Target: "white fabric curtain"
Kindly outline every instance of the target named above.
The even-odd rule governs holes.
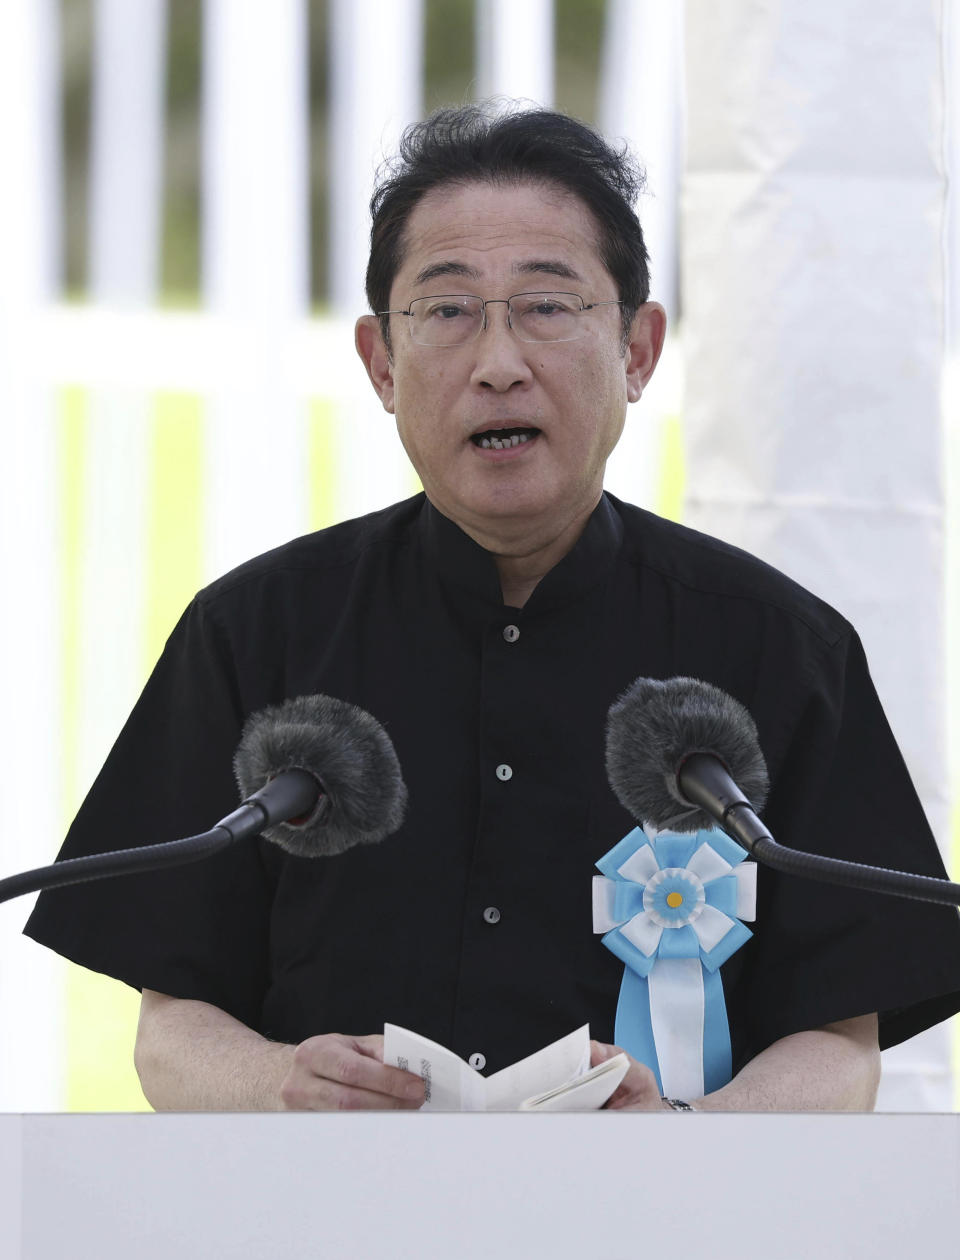
[[[941,3],[915,0],[803,0],[687,0],[688,143],[682,246],[689,524],[756,552],[822,596],[852,620],[864,639],[875,681],[937,835],[945,843],[948,823],[944,695],[944,503],[940,382],[944,303],[942,257],[944,198]],[[889,1055],[880,1106],[925,1109],[951,1106],[948,1029],[942,1026]]]

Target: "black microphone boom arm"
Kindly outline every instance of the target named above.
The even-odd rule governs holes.
[[[309,814],[324,800],[317,779],[306,770],[290,769],[282,772],[207,832],[174,841],[69,859],[0,880],[0,903],[28,893],[109,877],[143,872],[186,864],[211,856],[237,841],[257,835],[265,828],[281,820]]]
[[[711,753],[695,752],[684,758],[677,773],[677,786],[682,797],[711,816],[723,831],[763,864],[780,871],[824,882],[946,905],[960,906],[960,885],[941,879],[866,865],[799,851],[778,845],[727,771],[721,759]]]

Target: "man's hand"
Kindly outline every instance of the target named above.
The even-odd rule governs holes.
[[[333,1034],[312,1037],[297,1046],[270,1041],[219,1008],[200,1001],[175,998],[145,989],[142,996],[135,1060],[146,1097],[157,1110],[198,1111],[233,1111],[415,1109],[424,1102],[424,1083],[419,1077],[383,1064],[383,1038],[378,1035],[355,1037]]]
[[[651,1111],[672,1110],[663,1101],[653,1072],[647,1066],[628,1056],[630,1065],[626,1075],[605,1105],[605,1109],[626,1109],[634,1111]],[[597,1066],[622,1051],[617,1047],[591,1041],[591,1066]]]
[[[873,1111],[880,1074],[877,1014],[870,1014],[832,1023],[821,1028],[791,1034],[771,1044],[746,1065],[726,1086],[702,1098],[685,1099],[698,1111]],[[671,1110],[661,1099],[654,1075],[646,1066],[632,1059],[626,1076],[605,1106],[609,1109],[644,1111]],[[620,1051],[615,1047],[592,1041],[592,1066],[602,1063]]]
[[[371,1035],[355,1037],[338,1034],[326,1034],[310,1038],[296,1047],[291,1068],[280,1088],[282,1108],[293,1111],[418,1109],[424,1101],[424,1081],[408,1072],[383,1064],[383,1035]]]

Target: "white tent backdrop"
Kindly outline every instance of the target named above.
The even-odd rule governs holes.
[[[949,801],[945,748],[942,428],[939,397],[944,291],[942,254],[945,178],[942,161],[941,4],[894,0],[878,6],[866,0],[711,4],[696,0],[688,5],[687,71],[689,132],[682,243],[690,524],[757,552],[838,607],[860,630],[882,698],[941,843],[948,837]],[[948,1035],[943,1025],[890,1056],[884,1100],[912,1107],[950,1106]]]
[[[17,196],[0,199],[0,400],[9,465],[0,502],[0,562],[9,604],[0,625],[0,690],[8,716],[0,740],[8,784],[2,851],[4,873],[50,861],[61,839],[63,804],[87,786],[156,653],[157,591],[196,571],[197,582],[323,518],[351,516],[409,493],[413,483],[394,434],[351,351],[351,318],[362,306],[368,206],[374,168],[422,106],[423,0],[330,0],[331,318],[308,316],[306,0],[206,0],[204,7],[203,311],[161,312],[154,304],[159,243],[158,174],[164,124],[164,0],[96,0],[89,303],[71,307],[58,302],[58,11],[56,0],[5,0],[0,19],[0,171]],[[863,631],[878,684],[940,836],[946,836],[942,577],[944,512],[938,402],[943,281],[939,245],[944,192],[941,4],[930,1],[733,0],[676,2],[607,0],[599,115],[604,128],[649,157],[650,195],[640,208],[650,227],[655,296],[677,311],[678,209],[681,182],[684,355],[674,339],[610,466],[609,488],[634,502],[656,502],[664,421],[677,425],[686,384],[689,520],[762,554],[838,605]],[[23,901],[0,907],[0,1110],[57,1109],[90,1097],[75,1081],[101,1070],[106,1081],[92,1106],[120,1106],[111,1085],[129,1055],[134,1004],[95,984],[17,935],[28,910]],[[490,91],[551,101],[556,17],[551,0],[477,0],[477,81]],[[889,1106],[950,1106],[948,1036],[945,1028],[911,1044],[890,1066],[884,1097]],[[158,399],[175,391],[196,403],[194,464],[162,468]],[[195,536],[172,558],[191,496],[162,498],[190,473],[197,480]],[[86,399],[83,424],[63,425],[64,387]],[[681,130],[685,110],[691,139],[685,174]]]

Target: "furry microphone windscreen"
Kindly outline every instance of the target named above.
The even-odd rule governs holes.
[[[403,819],[408,795],[393,744],[383,727],[365,710],[326,695],[299,696],[254,714],[246,722],[234,760],[235,777],[244,798],[253,794],[284,769],[302,769],[316,777],[325,794],[311,816],[302,823],[281,823],[264,829],[264,836],[297,857],[335,856],[356,845],[378,842],[398,829]]]
[[[621,804],[640,822],[681,832],[693,832],[714,827],[712,819],[683,798],[677,785],[677,774],[684,759],[694,752],[708,752],[719,758],[738,787],[759,813],[765,802],[770,781],[752,717],[738,701],[716,686],[689,677],[676,677],[664,680],[638,678],[610,707],[607,724],[606,763],[609,782]]]

